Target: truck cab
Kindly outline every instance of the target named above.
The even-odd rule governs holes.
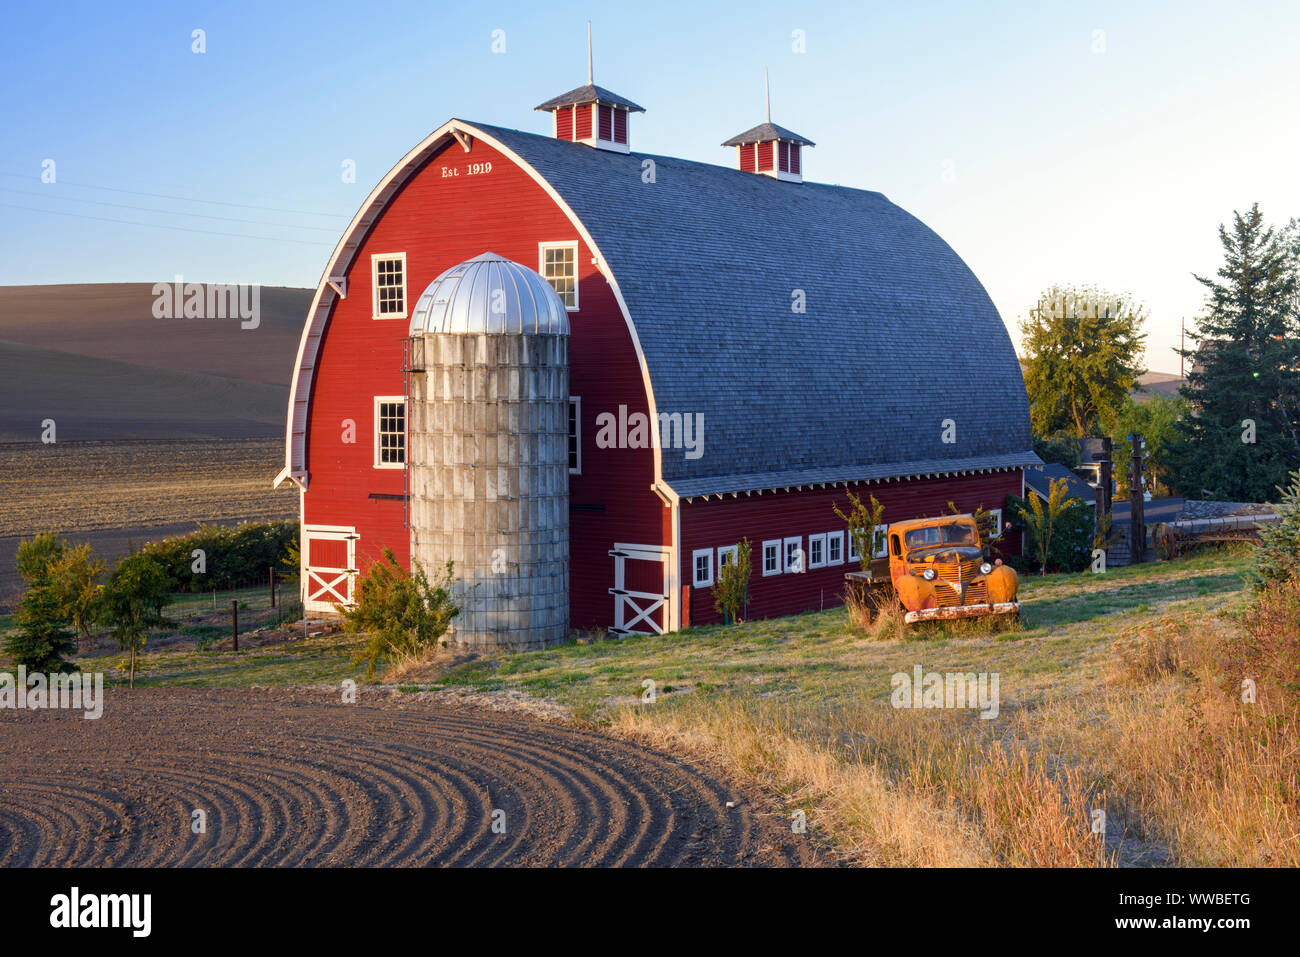
[[[889,583],[904,611],[904,621],[909,624],[927,620],[1018,614],[1021,606],[1017,600],[1018,577],[1015,571],[998,560],[991,561],[975,518],[968,513],[894,523],[887,527],[886,538]]]

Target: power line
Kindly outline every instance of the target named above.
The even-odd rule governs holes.
[[[58,180],[57,185],[73,186],[79,188],[101,190],[187,202],[217,205],[241,208],[334,218],[344,218],[342,214],[290,209],[201,199],[112,187]],[[0,171],[0,175],[15,178],[28,180],[32,179],[32,174],[22,174],[6,171]]]
[[[192,213],[156,208],[114,203],[103,201],[70,197],[46,197],[38,192],[0,187],[0,192],[7,192],[22,195],[53,199],[63,201],[84,203],[177,216],[200,218],[255,225],[329,232],[337,234],[338,230],[333,227],[315,227],[290,224],[248,220],[207,214]]]
[[[70,212],[51,210],[0,202],[0,208],[10,208],[107,222],[151,228],[158,228],[219,236],[318,246],[329,246],[333,244],[322,242],[216,231],[196,229],[188,227],[130,221]]]

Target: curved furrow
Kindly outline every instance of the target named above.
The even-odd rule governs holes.
[[[344,704],[334,692],[258,689],[111,689],[106,695],[104,716],[87,729],[79,712],[16,713],[0,718],[9,750],[0,771],[0,865],[256,866],[713,865],[790,862],[799,858],[777,820],[759,816],[734,790],[674,757],[559,722],[398,697]],[[192,834],[190,814],[197,807],[207,813],[207,835]],[[492,833],[493,810],[506,812],[505,834]]]

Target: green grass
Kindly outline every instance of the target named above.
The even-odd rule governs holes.
[[[1022,585],[1023,629],[1004,633],[991,632],[985,623],[935,623],[909,632],[905,641],[874,641],[852,630],[843,608],[728,626],[698,626],[674,634],[566,644],[539,651],[482,658],[462,664],[429,683],[402,681],[405,688],[481,691],[517,690],[566,705],[581,719],[599,720],[613,708],[639,702],[645,678],[653,680],[664,704],[699,696],[755,695],[796,700],[802,704],[851,707],[865,697],[887,698],[892,674],[921,663],[926,669],[1001,672],[1003,700],[1010,705],[1052,692],[1076,690],[1099,677],[1113,640],[1171,614],[1193,621],[1200,615],[1231,614],[1241,604],[1250,551],[1218,550],[1174,561],[1126,567],[1104,574],[1027,576]],[[138,684],[195,686],[336,684],[347,678],[364,681],[364,669],[352,670],[352,660],[363,642],[354,637],[335,634],[242,651],[146,651],[139,665]],[[199,642],[224,639],[228,626],[200,621],[180,625],[180,633]],[[167,609],[178,620],[185,605],[180,601]],[[265,599],[262,590],[250,589],[252,600]],[[99,666],[107,671],[118,660],[113,656]],[[203,595],[190,600],[201,607]],[[383,682],[382,666],[374,679]]]

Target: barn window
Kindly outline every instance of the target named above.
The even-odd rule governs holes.
[[[707,587],[713,585],[713,552],[711,548],[693,551],[693,581],[694,587]]]
[[[848,560],[852,562],[860,561],[860,556],[857,549],[857,542],[854,533],[857,530],[851,527],[848,532]]]
[[[1001,508],[989,510],[989,526],[991,530],[991,539],[998,539],[1002,537],[1003,512]]]
[[[571,243],[544,243],[539,245],[540,257],[540,273],[555,290],[568,311],[578,310],[577,259],[577,242]]]
[[[373,318],[405,318],[407,314],[406,309],[406,253],[378,254],[372,256],[372,283],[374,291]]]
[[[581,474],[581,448],[580,411],[581,401],[580,397],[570,397],[568,412],[568,470],[570,474]]]
[[[405,464],[406,440],[406,399],[401,396],[380,396],[375,398],[375,455],[374,468],[402,468]]]
[[[806,570],[804,553],[801,537],[784,538],[784,572],[789,573],[802,573]]]
[[[763,576],[778,575],[782,571],[781,562],[781,540],[776,540],[764,541],[762,545],[763,553]]]
[[[826,553],[826,534],[809,536],[809,568],[819,568],[827,566]]]
[[[730,562],[735,562],[738,558],[738,546],[733,545],[731,546],[720,546],[718,549],[718,567],[719,571]]]
[[[844,533],[840,531],[826,533],[827,551],[827,565],[840,565],[844,563],[844,553],[843,549],[844,539]]]
[[[873,537],[873,542],[875,546],[873,557],[878,558],[882,558],[887,556],[887,536],[888,526],[884,524],[875,526]]]

